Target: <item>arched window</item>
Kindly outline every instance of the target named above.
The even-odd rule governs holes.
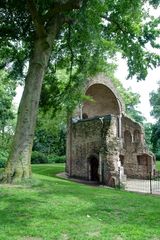
[[[130,146],[132,142],[132,137],[130,131],[126,130],[124,133],[124,142],[126,146]]]
[[[140,165],[147,166],[148,164],[148,155],[147,154],[143,154],[141,155],[137,155],[137,159],[138,165]]]
[[[141,141],[141,135],[139,130],[135,130],[134,133],[134,142],[138,143],[139,142]]]

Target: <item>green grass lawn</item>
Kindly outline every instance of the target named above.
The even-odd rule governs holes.
[[[160,172],[160,161],[156,161],[156,167]]]
[[[33,180],[30,184],[18,186],[0,185],[0,240],[86,240],[90,239],[101,240],[156,240],[160,239],[160,196],[147,195],[125,192],[121,190],[108,189],[103,187],[96,187],[84,185],[61,179],[56,177],[55,174],[64,170],[63,164],[57,164],[53,165],[35,165],[32,167],[34,173]]]

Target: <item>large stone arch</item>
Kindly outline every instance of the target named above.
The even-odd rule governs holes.
[[[101,116],[111,114],[115,115],[119,115],[121,111],[118,101],[116,97],[112,91],[108,87],[103,84],[99,83],[98,83],[91,85],[87,90],[85,94],[91,97],[91,100],[86,101],[84,102],[82,110],[83,116],[88,116],[89,118],[97,116]]]
[[[94,99],[90,101],[89,100],[84,102],[78,106],[77,107],[72,116],[78,119],[82,119],[91,118],[97,116],[101,116],[110,114],[117,115],[121,116],[125,111],[125,105],[120,95],[116,89],[116,88],[110,79],[106,77],[103,73],[99,73],[94,77],[90,78],[85,85],[83,92],[87,95]]]
[[[89,99],[83,102],[79,101],[79,104],[68,121],[67,142],[67,160],[66,169],[70,177],[76,177],[101,182],[106,185],[113,186],[119,184],[119,176],[124,181],[126,173],[130,177],[140,177],[145,172],[147,178],[148,175],[148,171],[154,172],[155,165],[153,156],[149,154],[144,144],[143,130],[140,124],[125,116],[125,109],[124,104],[120,96],[112,82],[103,74],[99,74],[87,80],[82,93],[92,97],[93,101],[89,101]],[[120,174],[118,171],[118,167],[120,167]],[[120,166],[119,159],[122,164]],[[123,167],[124,169],[124,175],[123,172]]]
[[[125,111],[125,105],[120,95],[116,89],[116,88],[112,81],[107,77],[106,76],[105,74],[101,73],[97,74],[96,76],[89,79],[88,80],[85,86],[84,92],[86,93],[87,91],[92,85],[97,84],[101,84],[107,87],[112,93],[116,99],[117,102],[119,106],[120,112],[120,113],[124,113]]]

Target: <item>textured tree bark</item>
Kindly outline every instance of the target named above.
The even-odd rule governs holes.
[[[51,52],[52,46],[57,32],[57,28],[56,23],[55,25],[47,36],[46,38],[40,38],[35,41],[35,44],[32,57],[31,57],[29,66],[28,73],[25,80],[25,86],[24,90],[20,104],[18,114],[17,124],[12,146],[8,160],[7,165],[4,171],[0,177],[1,182],[10,183],[21,182],[23,179],[27,179],[31,177],[31,156],[34,134],[35,127],[36,123],[36,117],[38,109],[39,102],[42,84],[44,76]]]
[[[54,41],[61,27],[66,20],[64,14],[66,12],[72,11],[74,9],[79,9],[80,7],[81,0],[69,0],[64,3],[60,1],[53,9],[51,8],[46,15],[46,19],[39,15],[35,2],[32,0],[27,0],[28,10],[32,18],[33,23],[37,39],[36,38],[34,47],[33,54],[30,60],[29,68],[28,73],[25,80],[25,86],[19,108],[16,129],[11,150],[8,160],[7,165],[4,171],[0,176],[0,182],[10,183],[21,182],[23,179],[27,179],[31,177],[31,156],[34,134],[35,127],[36,123],[36,117],[38,109],[39,102],[43,79],[48,63],[51,54]],[[45,22],[44,24],[43,19]]]

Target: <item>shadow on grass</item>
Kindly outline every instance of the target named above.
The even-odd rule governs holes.
[[[0,190],[0,227],[8,238],[4,239],[18,239],[18,236],[39,236],[43,239],[63,239],[60,234],[66,233],[71,237],[67,239],[116,239],[115,236],[123,235],[124,239],[134,239],[138,240],[145,239],[152,239],[152,235],[160,236],[159,222],[160,210],[159,206],[160,202],[160,197],[148,196],[102,188],[97,188],[90,186],[84,185],[55,177],[56,174],[65,170],[63,165],[41,165],[33,167],[35,183],[31,187],[21,188],[5,188]],[[90,230],[91,234],[96,229],[98,229],[98,237],[90,238],[87,235]]]

